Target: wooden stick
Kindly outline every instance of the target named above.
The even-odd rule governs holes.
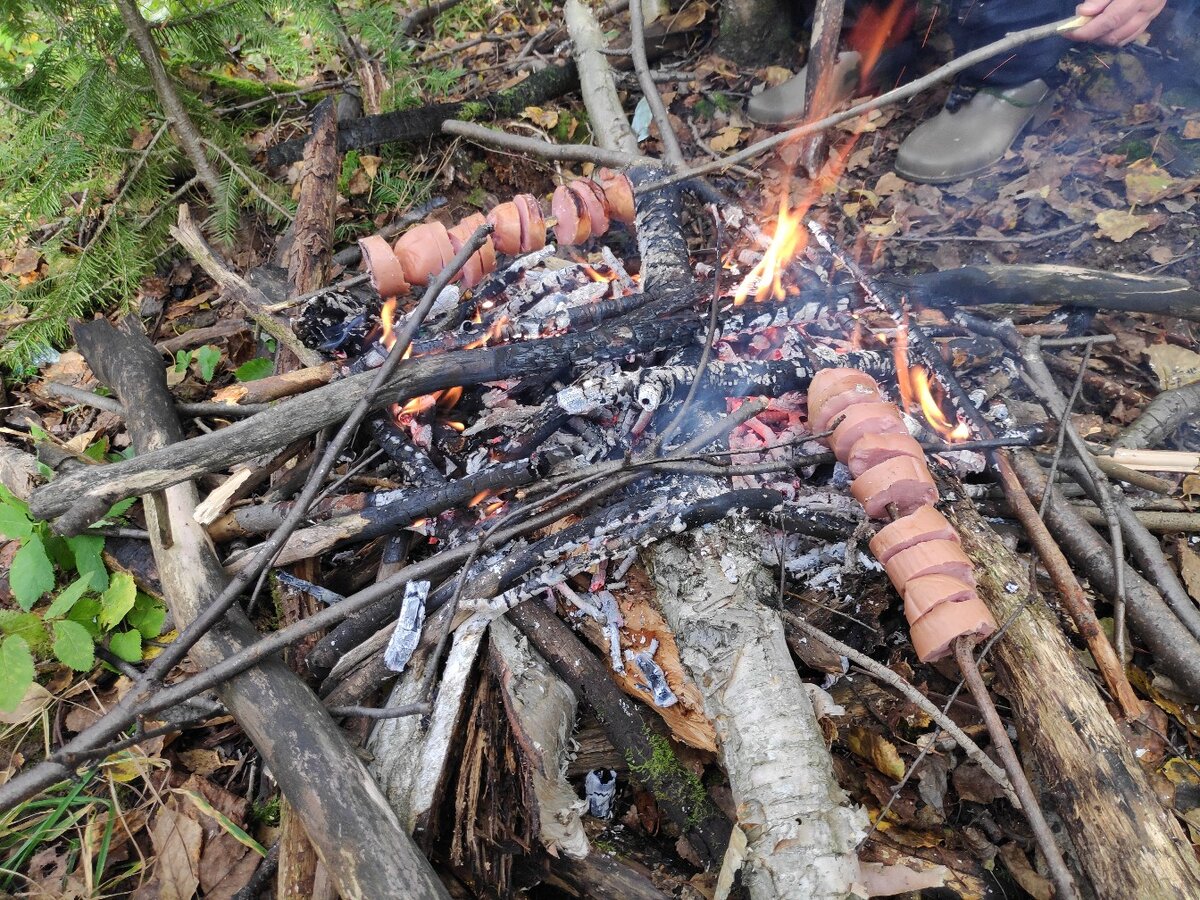
[[[833,107],[832,98],[836,87],[831,82],[835,71],[844,10],[844,0],[818,0],[814,12],[807,67],[804,120],[826,115]],[[807,136],[799,142],[798,164],[812,178],[816,178],[823,166],[828,145],[824,131]]]
[[[1189,473],[1200,471],[1200,453],[1180,451],[1170,451],[1127,449],[1118,447],[1112,452],[1111,459],[1122,466],[1139,471]]]

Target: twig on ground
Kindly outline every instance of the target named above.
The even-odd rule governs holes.
[[[647,57],[644,24],[644,13],[641,0],[630,3],[631,48],[633,64],[644,96],[659,130],[665,161],[673,167],[682,166],[685,161],[677,138],[672,127],[669,114],[654,82]]]
[[[591,162],[601,165],[618,168],[650,163],[657,164],[656,160],[627,152],[605,149],[591,145],[573,144],[557,144],[547,141],[514,135],[481,125],[452,119],[448,119],[440,125],[443,132],[464,137],[482,144],[503,148],[556,160],[579,162]]]
[[[1163,391],[1144,408],[1137,419],[1123,431],[1113,443],[1114,448],[1129,449],[1144,449],[1162,443],[1186,420],[1200,411],[1200,382],[1195,382],[1184,386]]]

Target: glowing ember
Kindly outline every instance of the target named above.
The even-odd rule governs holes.
[[[484,489],[469,500],[467,504],[468,508],[473,508],[492,495],[490,489]]]

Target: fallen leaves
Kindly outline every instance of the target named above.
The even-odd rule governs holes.
[[[741,139],[744,130],[735,126],[727,126],[722,128],[710,139],[709,144],[710,148],[714,151],[720,153],[728,151],[738,144]]]
[[[1158,378],[1160,389],[1167,390],[1200,381],[1200,354],[1182,347],[1171,344],[1153,344],[1145,350],[1151,366]]]
[[[1123,210],[1101,210],[1094,218],[1094,223],[1097,227],[1097,236],[1106,238],[1116,243],[1121,243],[1141,231],[1158,227],[1166,220],[1162,214],[1137,215]]]
[[[191,900],[200,884],[199,867],[203,830],[200,824],[177,810],[174,803],[168,801],[156,814],[150,830],[151,840],[157,855],[156,868],[159,897],[163,900]]]

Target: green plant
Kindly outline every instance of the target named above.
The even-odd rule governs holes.
[[[47,523],[31,518],[26,504],[0,485],[0,536],[21,543],[9,570],[9,586],[18,608],[0,611],[0,710],[11,711],[21,702],[36,674],[35,660],[52,657],[76,671],[88,671],[95,665],[95,644],[105,644],[111,653],[129,662],[141,661],[143,640],[159,636],[165,620],[165,607],[157,600],[137,590],[131,575],[119,572],[110,575],[102,556],[105,536],[87,533],[66,539],[52,533]],[[108,517],[121,516],[134,501],[124,501],[111,510]]]
[[[205,383],[211,382],[221,359],[221,350],[213,345],[206,345],[194,350],[180,350],[176,352],[174,369],[175,373],[186,373],[193,360],[197,365],[198,374]]]

